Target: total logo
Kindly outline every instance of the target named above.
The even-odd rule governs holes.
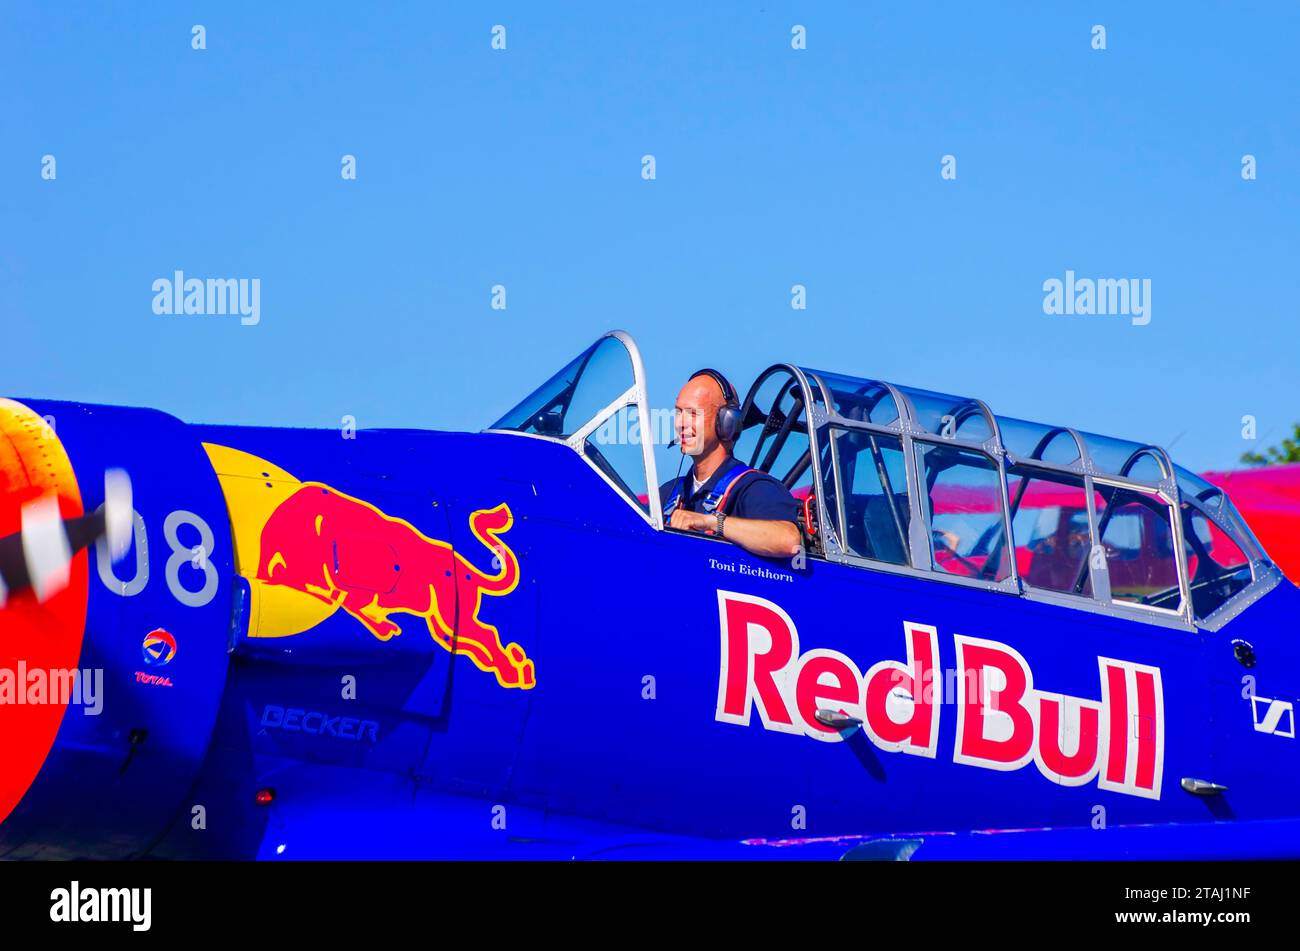
[[[169,664],[175,656],[177,648],[175,637],[163,629],[155,629],[145,636],[142,646],[143,660],[148,667],[163,667]],[[159,674],[153,674],[137,671],[135,677],[137,683],[153,686],[170,687],[175,686],[170,678]]]
[[[1157,800],[1160,796],[1164,748],[1163,697],[1159,668],[1098,656],[1100,701],[1036,689],[1028,662],[1013,647],[996,641],[953,635],[957,663],[956,683],[964,686],[956,700],[957,718],[953,762],[994,770],[1014,772],[1033,762],[1042,775],[1060,785],[1079,786],[1095,781],[1100,789]],[[827,648],[801,652],[795,624],[780,606],[759,597],[720,590],[721,666],[715,719],[747,727],[755,707],[764,729],[833,742],[843,740],[848,732],[818,721],[817,712],[828,708],[860,722],[864,734],[881,750],[936,759],[943,694],[937,629],[920,623],[904,622],[906,661],[884,660],[862,672],[848,656]]]
[[[142,647],[145,664],[149,666],[158,667],[168,665],[174,657],[177,649],[174,637],[164,629],[156,629],[146,634]]]

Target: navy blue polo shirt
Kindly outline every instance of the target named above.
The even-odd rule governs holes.
[[[789,521],[798,525],[800,520],[799,503],[779,480],[766,473],[752,471],[738,478],[727,497],[724,514],[741,518]],[[693,470],[685,474],[685,487],[681,507],[691,511],[702,511],[703,504],[717,483],[738,461],[729,455],[695,494],[690,494],[693,487]],[[680,477],[663,484],[660,488],[661,503],[665,505],[681,481]]]

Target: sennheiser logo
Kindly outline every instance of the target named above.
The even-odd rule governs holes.
[[[51,892],[51,920],[55,922],[130,922],[134,931],[149,931],[151,924],[151,888],[82,888],[75,879],[68,888],[57,888]]]

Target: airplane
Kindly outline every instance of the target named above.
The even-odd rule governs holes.
[[[155,410],[36,399],[0,400],[0,644],[0,855],[12,859],[907,859],[1293,858],[1300,854],[1294,705],[1300,693],[1300,645],[1290,629],[1300,598],[1220,487],[1174,464],[1163,448],[993,414],[985,402],[778,362],[758,375],[743,398],[737,458],[780,479],[800,501],[804,550],[790,559],[762,559],[718,538],[665,528],[643,361],[631,336],[608,332],[483,432],[324,430],[192,424]]]

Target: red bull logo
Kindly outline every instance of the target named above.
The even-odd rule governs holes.
[[[427,537],[406,521],[389,516],[372,505],[322,483],[306,481],[274,509],[261,530],[256,580],[301,591],[336,609],[343,609],[382,642],[402,633],[392,614],[409,614],[423,618],[434,640],[453,654],[465,654],[480,670],[493,673],[501,686],[528,689],[535,685],[534,665],[517,642],[503,644],[496,627],[479,619],[483,598],[508,595],[519,582],[518,558],[499,537],[511,528],[513,517],[507,505],[473,512],[468,519],[472,533],[492,553],[493,573],[486,573],[454,551],[449,543]]]
[[[1099,656],[1100,700],[1068,696],[1036,688],[1029,663],[1011,645],[954,634],[956,730],[952,762],[993,770],[1014,771],[1033,763],[1044,776],[1059,785],[1078,786],[1093,782],[1101,789],[1152,799],[1160,798],[1165,732],[1161,677],[1159,668]],[[755,709],[765,729],[830,741],[844,740],[845,733],[816,717],[825,708],[857,721],[870,741],[880,750],[937,758],[944,684],[939,665],[939,634],[933,626],[904,622],[906,661],[884,660],[862,672],[852,659],[837,651],[819,648],[801,652],[795,622],[776,604],[754,596],[720,590],[721,668],[715,719],[747,726]]]

